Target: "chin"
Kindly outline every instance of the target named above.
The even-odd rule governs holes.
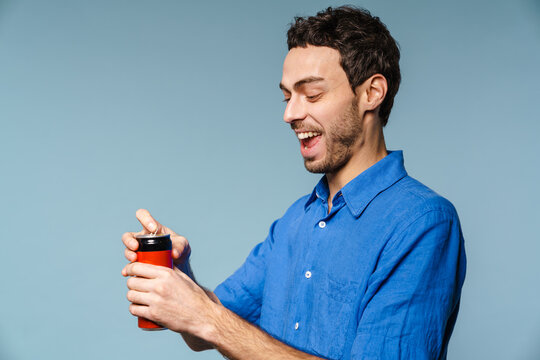
[[[347,157],[336,157],[330,159],[324,157],[321,159],[316,160],[312,159],[304,159],[304,165],[307,171],[314,173],[334,174],[341,170],[348,162],[351,159]]]
[[[313,173],[326,173],[327,168],[327,164],[325,164],[323,160],[304,159],[304,165],[307,171]]]

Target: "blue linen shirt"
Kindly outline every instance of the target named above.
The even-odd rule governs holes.
[[[215,293],[224,306],[250,322],[255,324],[275,338],[302,351],[328,359],[445,359],[449,340],[457,317],[462,286],[465,277],[466,261],[463,238],[457,213],[450,202],[406,174],[401,151],[394,151],[352,180],[334,196],[330,214],[327,202],[329,190],[324,176],[311,194],[298,199],[282,217],[271,225],[268,237],[253,249],[242,266],[231,276],[216,288]]]

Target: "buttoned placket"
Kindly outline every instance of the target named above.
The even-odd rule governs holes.
[[[311,216],[319,219],[311,229],[311,241],[308,243],[303,264],[299,264],[302,271],[302,277],[298,286],[296,298],[303,298],[310,287],[315,285],[317,280],[314,271],[313,266],[316,262],[315,255],[319,253],[318,249],[320,245],[321,240],[328,231],[329,223],[334,215],[346,204],[340,192],[335,198],[335,204],[328,215],[328,208],[325,200],[319,197],[320,202],[318,207],[316,203],[310,205],[309,210],[317,213]],[[296,336],[300,336],[302,328],[302,322],[307,320],[301,318],[297,315],[303,312],[299,308],[300,304],[295,304],[295,308],[293,317],[294,321],[290,328]],[[316,282],[311,284],[314,280]]]

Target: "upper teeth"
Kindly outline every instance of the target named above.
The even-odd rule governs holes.
[[[303,133],[298,133],[297,135],[300,140],[320,135],[320,133],[316,132],[301,132]]]

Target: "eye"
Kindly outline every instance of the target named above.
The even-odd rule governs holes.
[[[307,101],[315,101],[319,99],[321,97],[322,93],[319,93],[319,94],[308,96],[305,97],[309,100]]]
[[[282,100],[282,101],[286,103],[289,102],[290,98],[286,98]]]

